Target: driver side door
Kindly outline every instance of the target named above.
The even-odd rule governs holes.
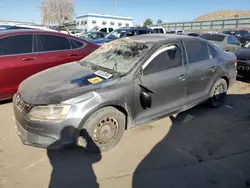
[[[135,78],[134,83],[135,99],[134,106],[136,113],[136,124],[140,124],[151,120],[169,113],[174,111],[182,106],[185,102],[187,91],[187,71],[182,57],[183,55],[181,48],[180,43],[168,45],[159,48],[144,64],[142,67],[142,74],[137,78]],[[151,100],[150,105],[145,108],[145,104],[143,104],[142,93],[145,92],[150,96]]]

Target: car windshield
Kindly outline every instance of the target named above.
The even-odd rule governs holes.
[[[223,31],[222,33],[224,34],[233,35],[235,34],[235,31]]]
[[[224,35],[216,34],[203,34],[198,37],[208,40],[213,41],[215,41],[222,42],[225,38],[225,36]]]
[[[124,74],[128,73],[149,50],[151,49],[152,45],[151,43],[136,42],[130,39],[119,39],[121,40],[116,40],[105,44],[89,55],[81,61],[80,60],[80,64],[84,66],[99,67],[105,69],[110,70],[115,73]]]
[[[105,38],[110,39],[115,39],[122,38],[127,31],[128,30],[124,30],[120,29],[119,30],[115,30],[110,33],[109,34],[105,36]]]

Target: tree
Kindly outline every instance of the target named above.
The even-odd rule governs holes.
[[[158,19],[157,22],[157,24],[162,24],[163,23],[161,19]]]
[[[53,24],[62,25],[66,21],[71,21],[73,20],[74,10],[73,1],[71,0],[42,0],[42,3],[40,8],[42,13],[42,21],[44,25],[49,25]]]
[[[143,27],[144,25],[144,27],[153,25],[153,23],[152,19],[148,18],[144,21]]]

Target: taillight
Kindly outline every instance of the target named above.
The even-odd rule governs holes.
[[[234,62],[237,67],[237,58],[236,59],[235,57]]]

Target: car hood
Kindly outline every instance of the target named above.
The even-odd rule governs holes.
[[[38,105],[47,104],[58,104],[64,101],[81,95],[88,92],[94,91],[101,88],[105,89],[111,87],[119,81],[119,77],[116,77],[112,75],[102,71],[94,71],[91,69],[85,67],[76,62],[66,64],[51,68],[34,75],[28,78],[21,83],[18,89],[18,93],[24,101],[30,104]]]
[[[101,39],[97,39],[91,40],[92,43],[97,44],[101,44],[112,41],[114,39],[103,38],[99,38]]]
[[[248,48],[242,48],[238,50],[235,54],[237,57],[237,59],[242,60],[250,60],[250,49]]]

